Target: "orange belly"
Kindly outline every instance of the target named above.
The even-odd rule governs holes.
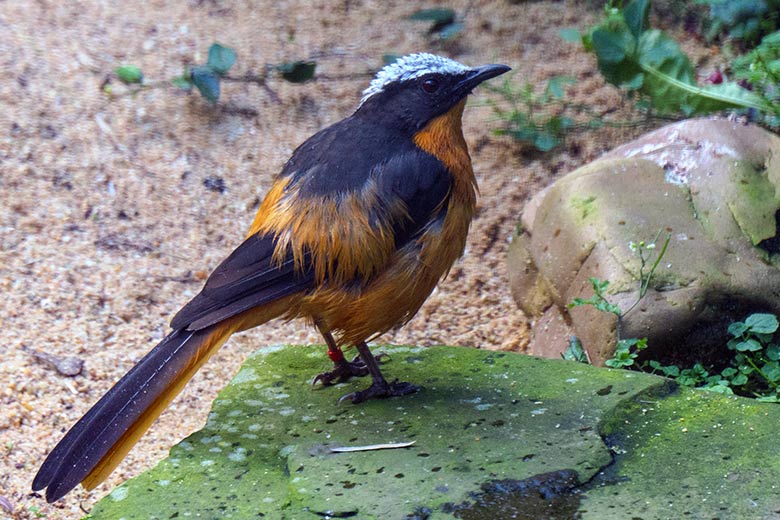
[[[386,269],[366,284],[353,287],[331,287],[326,284],[302,299],[295,311],[297,315],[320,321],[336,334],[336,340],[341,345],[349,345],[368,340],[405,323],[414,316],[436,285],[463,252],[473,208],[451,200],[444,222],[430,227],[415,241],[395,252]]]

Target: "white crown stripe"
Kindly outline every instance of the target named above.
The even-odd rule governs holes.
[[[454,60],[427,53],[417,53],[402,57],[393,63],[385,66],[378,72],[367,88],[363,92],[363,96],[360,103],[361,105],[372,96],[383,91],[387,85],[396,82],[408,81],[429,73],[460,74],[470,70],[470,68]]]

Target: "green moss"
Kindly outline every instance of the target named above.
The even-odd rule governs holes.
[[[311,376],[328,365],[323,347],[283,347],[253,355],[215,401],[207,425],[171,450],[170,457],[153,469],[125,483],[96,505],[92,519],[249,518],[306,520],[338,516],[381,520],[475,518],[484,510],[489,518],[510,517],[528,497],[502,499],[502,489],[523,488],[525,480],[575,473],[580,482],[590,481],[577,498],[582,519],[769,518],[780,514],[780,495],[775,477],[780,471],[780,460],[776,448],[780,406],[675,387],[661,378],[627,371],[600,369],[576,363],[536,359],[523,355],[450,347],[429,348],[383,347],[393,358],[385,366],[386,374],[423,385],[422,391],[408,397],[338,406],[338,396],[366,385],[365,379],[326,389],[310,387]],[[331,447],[415,441],[413,447],[334,454]],[[490,507],[479,502],[490,489]],[[565,508],[578,504],[562,498]]]
[[[451,347],[429,348],[383,347],[391,357],[384,369],[388,378],[400,378],[422,385],[422,391],[408,397],[354,404],[336,404],[340,395],[367,386],[365,378],[331,388],[311,388],[311,377],[328,366],[324,347],[288,347],[262,352],[248,359],[233,381],[218,396],[205,427],[172,449],[169,457],[152,470],[126,483],[94,507],[93,518],[304,518],[357,514],[359,518],[403,519],[417,511],[431,510],[431,518],[451,518],[447,508],[464,502],[486,482],[504,479],[522,479],[556,470],[575,470],[582,481],[590,478],[611,459],[596,430],[602,415],[627,397],[660,383],[658,378],[621,371],[601,370],[579,364],[538,359],[522,355]],[[367,445],[415,441],[410,448],[332,454],[330,447]]]
[[[776,480],[780,465],[776,447],[780,408],[774,405],[687,388],[681,388],[670,395],[653,389],[626,402],[605,419],[602,430],[609,445],[616,453],[615,462],[604,477],[587,490],[581,508],[584,519],[642,518],[646,520],[672,518],[774,518],[780,510],[780,488]]]
[[[580,221],[584,221],[592,214],[596,211],[595,200],[596,202],[596,196],[580,197],[575,196],[570,199],[571,206],[576,210],[575,216],[577,216]]]
[[[757,170],[747,161],[735,162],[731,169],[731,175],[734,185],[734,193],[727,202],[730,210],[742,231],[748,236],[752,243],[756,245],[763,240],[774,237],[777,233],[775,215],[778,209],[778,203],[775,198],[775,188],[768,178],[765,169]]]

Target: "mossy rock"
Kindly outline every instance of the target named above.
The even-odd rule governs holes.
[[[337,403],[339,395],[367,386],[365,378],[329,388],[311,388],[311,378],[329,364],[323,347],[290,347],[263,350],[247,360],[232,382],[218,395],[206,426],[170,450],[170,457],[153,469],[123,484],[96,505],[91,516],[95,519],[236,518],[297,519],[353,516],[360,519],[469,518],[471,505],[492,483],[516,482],[542,475],[540,486],[566,479],[569,488],[590,479],[612,459],[597,429],[603,415],[633,395],[662,384],[661,378],[623,371],[601,370],[580,364],[539,359],[517,354],[452,347],[419,348],[389,347],[375,349],[392,357],[384,366],[388,378],[399,377],[423,386],[418,393],[400,398],[370,401],[359,405]],[[333,447],[415,442],[407,448],[341,453],[330,452]]]
[[[508,256],[511,290],[520,307],[535,320],[529,350],[533,354],[556,358],[567,348],[568,335],[577,335],[593,363],[599,365],[611,358],[619,338],[648,338],[648,349],[641,355],[669,364],[718,363],[727,352],[727,324],[755,312],[780,313],[780,175],[780,137],[758,127],[723,119],[693,119],[669,125],[619,147],[599,159],[566,175],[537,195],[526,206]],[[588,299],[592,294],[591,277],[608,281],[607,298],[621,309],[622,319],[588,306],[567,307],[576,298]],[[645,250],[645,265],[631,244],[655,242],[656,250]],[[650,278],[649,272],[668,237],[668,248]],[[640,299],[643,283],[648,292]]]
[[[656,376],[507,353],[455,347],[418,348],[389,346],[377,349],[393,356],[385,366],[388,377],[402,377],[424,387],[415,395],[360,404],[337,404],[338,396],[367,385],[364,379],[325,389],[310,387],[311,376],[329,364],[323,346],[270,348],[253,355],[215,401],[207,425],[176,446],[158,466],[116,488],[93,508],[92,519],[256,518],[293,520],[344,518],[395,520],[612,519],[728,518],[753,519],[780,518],[780,487],[774,478],[780,471],[780,457],[776,448],[780,406],[684,388]],[[410,447],[334,454],[330,448],[413,442]]]

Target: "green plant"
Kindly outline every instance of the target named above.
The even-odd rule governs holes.
[[[748,53],[735,59],[731,67],[732,72],[735,78],[743,82],[767,103],[776,107],[780,106],[780,31],[765,36],[759,46]],[[780,115],[776,110],[775,113],[763,114],[763,122],[769,126],[775,128],[780,127]]]
[[[641,241],[637,242],[630,241],[627,248],[639,258],[640,264],[637,276],[639,283],[639,289],[637,300],[624,312],[616,305],[609,302],[604,294],[609,286],[609,281],[590,276],[589,280],[594,294],[588,299],[576,298],[569,304],[569,308],[585,305],[591,305],[601,311],[615,314],[619,319],[636,306],[647,293],[651,280],[667,250],[672,235],[667,235],[649,270],[645,271],[650,260],[649,252],[655,251],[657,241],[660,237],[661,231],[659,230],[652,242]]]
[[[47,518],[48,515],[46,513],[42,512],[35,506],[30,506],[28,509],[29,512],[37,518]]]
[[[613,368],[629,368],[635,366],[638,357],[640,352],[647,348],[647,338],[638,339],[636,338],[622,339],[618,341],[612,358],[605,361],[606,366]]]
[[[590,362],[589,358],[580,341],[576,336],[571,336],[569,339],[569,344],[566,350],[561,355],[562,359],[568,361],[572,361],[589,364]]]
[[[638,273],[638,277],[640,284],[638,296],[636,302],[625,312],[628,312],[636,306],[646,294],[648,290],[650,282],[655,272],[666,252],[672,235],[667,235],[657,256],[651,266],[649,271],[645,272],[649,258],[646,257],[647,252],[655,250],[657,241],[660,236],[661,232],[660,230],[652,242],[648,243],[641,241],[637,243],[629,242],[629,249],[639,257],[640,261],[640,265]]]
[[[294,83],[302,83],[313,78],[315,74],[316,62],[309,60],[302,60],[267,66],[262,74],[247,73],[242,76],[231,76],[227,74],[236,62],[237,57],[235,49],[215,43],[210,46],[206,63],[187,67],[181,75],[167,81],[147,82],[141,69],[134,65],[128,64],[115,68],[114,73],[119,81],[129,87],[129,94],[142,90],[173,85],[188,92],[195,88],[207,102],[214,104],[219,100],[222,83],[226,81],[254,83],[263,87],[274,100],[278,98],[266,83],[271,73],[276,73],[284,80]],[[106,79],[102,88],[108,95],[115,95],[110,79]]]
[[[731,108],[748,108],[771,113],[778,110],[759,96],[734,82],[723,82],[705,87],[696,84],[693,65],[674,40],[659,30],[648,27],[649,0],[631,0],[622,7],[622,2],[607,2],[605,20],[580,37],[586,50],[596,55],[599,69],[607,81],[626,90],[629,95],[639,96],[642,107],[655,110],[663,114],[681,113],[685,115],[704,114]]]
[[[609,302],[605,296],[605,292],[611,282],[604,280],[594,277],[590,277],[589,280],[594,294],[588,299],[576,298],[569,304],[569,308],[586,305],[590,305],[601,311],[614,314],[620,318],[623,314],[618,306]]]
[[[761,401],[776,402],[780,401],[780,348],[774,338],[778,330],[778,319],[772,314],[755,313],[748,316],[744,322],[734,322],[729,325],[727,332],[733,338],[727,342],[727,348],[735,354],[729,359],[727,366],[719,371],[712,366],[706,367],[696,362],[692,367],[683,369],[676,365],[664,365],[654,360],[646,362],[642,368],[646,371],[660,374],[673,379],[681,385],[700,388],[721,393],[756,397]]]
[[[449,40],[460,34],[464,27],[463,23],[457,20],[456,12],[450,8],[430,8],[417,10],[408,17],[409,20],[430,22],[430,26],[428,30],[429,34],[436,35],[442,40]]]
[[[709,6],[709,25],[705,36],[709,42],[717,39],[722,33],[726,33],[729,39],[739,40],[748,45],[754,44],[766,35],[780,28],[780,0],[696,0],[697,4]]]
[[[500,85],[482,85],[485,89],[498,95],[500,102],[490,99],[487,102],[499,120],[503,121],[503,127],[493,131],[498,135],[507,135],[518,141],[530,144],[540,151],[545,152],[551,150],[564,142],[567,134],[576,131],[601,127],[608,123],[603,120],[605,113],[595,113],[586,105],[571,103],[565,99],[565,86],[576,82],[573,78],[565,76],[554,76],[549,79],[543,91],[539,94],[529,82],[519,87],[513,84],[512,77],[505,78]]]
[[[778,320],[773,314],[752,314],[743,322],[734,322],[728,328],[728,333],[733,337],[727,344],[728,348],[736,353],[731,368],[735,370],[731,379],[732,386],[738,386],[742,392],[758,396],[765,400],[777,401],[780,396],[780,347],[775,340],[775,335],[778,329]]]
[[[608,301],[605,294],[610,282],[594,277],[588,278],[594,294],[588,299],[576,298],[569,304],[569,308],[586,305],[591,305],[600,311],[615,314],[619,321],[624,314],[633,309],[647,293],[650,282],[667,250],[671,238],[668,234],[649,270],[645,271],[650,260],[648,251],[655,251],[656,243],[661,233],[660,229],[652,242],[647,243],[643,241],[635,242],[629,242],[628,247],[640,259],[640,266],[638,272],[639,290],[637,300],[624,312],[616,305]],[[647,338],[627,338],[618,340],[612,358],[604,362],[608,366],[614,368],[627,368],[635,366],[640,352],[647,347]],[[568,354],[573,347],[571,342],[566,352]],[[576,357],[576,351],[568,356],[570,356]]]

